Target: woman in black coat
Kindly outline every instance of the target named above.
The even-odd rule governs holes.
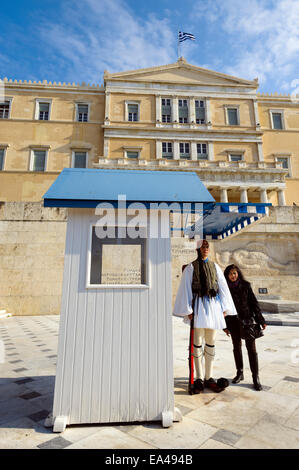
[[[238,315],[225,317],[227,328],[226,333],[231,335],[233,346],[233,351],[237,372],[236,376],[231,383],[238,383],[244,379],[243,370],[242,344],[241,339],[244,339],[248,353],[250,367],[252,374],[254,387],[256,391],[263,390],[259,380],[258,369],[258,356],[256,351],[255,340],[252,334],[252,328],[255,323],[259,324],[264,330],[266,327],[266,323],[259,307],[258,302],[252,290],[250,283],[245,280],[240,269],[233,264],[226,267],[224,274],[228,284]]]

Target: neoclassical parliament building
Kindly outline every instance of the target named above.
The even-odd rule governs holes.
[[[42,314],[59,313],[67,210],[43,208],[42,197],[64,167],[75,168],[190,171],[196,172],[217,202],[272,203],[269,217],[230,240],[215,244],[214,257],[222,267],[231,262],[239,263],[256,290],[262,289],[270,295],[298,300],[299,258],[298,236],[299,230],[299,96],[258,93],[258,79],[248,80],[194,66],[182,58],[172,64],[118,73],[104,72],[104,81],[102,85],[23,80],[19,81],[2,77],[3,95],[0,100],[0,307],[15,314]],[[174,294],[177,285],[181,264],[195,256],[177,241],[173,245]]]

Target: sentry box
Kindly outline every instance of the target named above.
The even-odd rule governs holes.
[[[64,169],[44,196],[44,207],[68,207],[68,214],[56,375],[52,416],[47,420],[53,427],[53,432],[62,432],[67,425],[89,423],[108,423],[160,421],[165,428],[181,418],[181,413],[174,405],[173,349],[172,344],[170,210],[194,212],[197,205],[203,208],[210,233],[200,233],[203,238],[220,238],[235,226],[242,224],[242,217],[252,219],[252,213],[246,214],[244,208],[237,214],[230,213],[228,204],[216,207],[215,201],[194,172],[80,169]],[[223,219],[220,214],[224,206]]]

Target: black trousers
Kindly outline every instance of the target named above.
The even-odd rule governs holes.
[[[230,332],[233,345],[233,350],[237,371],[243,371],[242,343],[239,319],[235,316],[225,316],[227,327]],[[250,368],[253,375],[258,375],[258,367],[256,347],[255,343],[255,339],[249,340],[245,340],[245,344],[247,349],[249,360]]]

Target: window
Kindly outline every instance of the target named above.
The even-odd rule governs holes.
[[[203,143],[198,143],[197,146],[197,159],[200,160],[204,160],[208,159],[207,148],[207,144]]]
[[[137,151],[126,151],[126,156],[127,158],[136,159],[139,157],[139,152]]]
[[[182,123],[188,123],[188,100],[184,99],[180,99],[178,100],[179,114],[179,122]]]
[[[32,152],[30,166],[30,170],[33,171],[42,172],[46,170],[46,165],[47,151],[45,150],[33,150]]]
[[[282,168],[285,169],[289,170],[287,174],[286,173],[286,177],[290,177],[291,176],[290,171],[290,166],[289,157],[276,157],[276,162],[278,163],[282,163]]]
[[[41,120],[49,120],[49,112],[50,104],[48,103],[39,102],[39,115],[38,119]]]
[[[88,122],[89,116],[89,106],[88,104],[78,103],[77,106],[77,121],[80,122]]]
[[[244,160],[243,159],[243,155],[241,154],[230,154],[229,156],[229,160],[232,162],[236,162]]]
[[[227,110],[227,121],[228,125],[237,125],[239,124],[238,113],[238,108],[232,108],[228,107]]]
[[[185,159],[190,159],[190,144],[188,143],[181,143],[179,144],[180,152],[180,158]]]
[[[86,168],[87,166],[87,152],[85,151],[75,151],[73,152],[73,156],[72,167],[75,168]]]
[[[281,112],[271,112],[272,120],[272,128],[275,129],[283,129],[283,125],[282,114]]]
[[[162,157],[165,158],[172,159],[173,157],[173,146],[172,142],[162,142]]]
[[[199,124],[204,124],[205,122],[205,102],[202,100],[195,100],[195,113],[196,123]]]
[[[124,227],[122,227],[120,232],[120,227],[106,227],[106,238],[100,232],[104,227],[92,226],[90,254],[89,260],[87,286],[111,285],[115,286],[124,285],[145,285],[147,280],[146,271],[147,266],[146,257],[146,227],[139,227],[139,237],[133,238],[126,233],[123,233]]]
[[[4,168],[4,155],[5,151],[4,149],[0,149],[0,170],[1,172]]]
[[[35,114],[35,119],[37,120],[41,120],[46,121],[50,120],[51,104],[51,100],[49,99],[36,99]]]
[[[138,121],[138,104],[128,104],[128,121]]]
[[[172,110],[171,107],[171,99],[167,98],[162,98],[161,101],[161,108],[162,122],[166,123],[170,123],[171,121]]]
[[[3,119],[8,119],[9,117],[10,105],[10,101],[7,101],[0,103],[0,118]]]

